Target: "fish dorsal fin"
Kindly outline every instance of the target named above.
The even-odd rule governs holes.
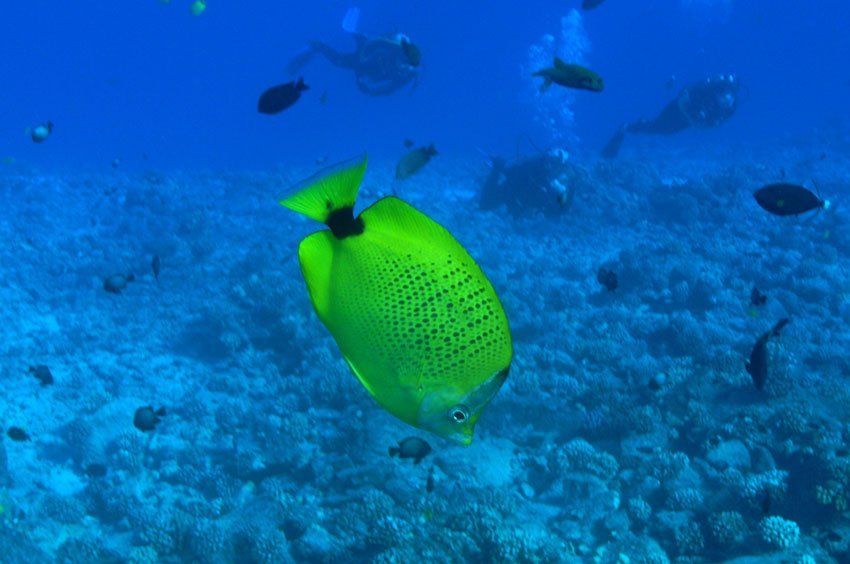
[[[467,253],[447,230],[401,199],[391,196],[383,198],[365,210],[361,215],[364,221],[365,228],[373,234],[378,231],[396,239],[408,239],[416,242],[417,247],[426,241],[434,248],[441,248],[460,249],[465,256]]]
[[[554,56],[554,67],[557,68],[563,68],[567,66],[567,64],[563,60],[556,56],[555,58]]]
[[[365,156],[362,161],[353,163],[350,161],[331,167],[330,172],[325,170],[309,178],[296,186],[291,194],[279,201],[280,204],[319,222],[325,223],[333,212],[341,209],[354,207],[361,182],[365,172],[367,161]]]

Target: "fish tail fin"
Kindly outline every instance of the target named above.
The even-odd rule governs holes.
[[[368,158],[364,156],[361,162],[348,161],[330,168],[330,172],[323,171],[309,178],[296,186],[292,193],[279,201],[281,205],[322,223],[326,223],[333,212],[347,208],[354,208],[358,191],[364,175]]]
[[[163,407],[162,407],[155,411],[155,413],[158,417],[162,417],[166,416],[166,409]]]
[[[54,126],[53,122],[49,120],[48,121],[46,125],[48,132],[52,133]]]
[[[388,448],[388,452],[390,457],[394,457],[398,455],[400,451],[399,447],[392,447],[392,446]]]
[[[299,77],[299,78],[296,85],[296,89],[300,92],[300,91],[304,91],[309,89],[309,86],[304,83],[304,81],[303,77]]]
[[[435,147],[436,146],[432,143],[431,143],[428,148],[428,152],[430,156],[436,156],[439,154]]]

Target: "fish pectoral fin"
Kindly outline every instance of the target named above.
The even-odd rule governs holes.
[[[312,303],[320,319],[326,320],[330,309],[330,288],[334,249],[334,240],[331,231],[319,231],[305,238],[299,246],[299,260],[303,276],[305,280]]]

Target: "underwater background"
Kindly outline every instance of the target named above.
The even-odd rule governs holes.
[[[190,2],[186,0],[117,2],[31,0],[4,4],[0,21],[0,353],[0,561],[5,562],[702,562],[850,562],[850,244],[844,200],[850,191],[850,13],[845,2],[702,0],[524,2]],[[399,421],[380,407],[354,377],[312,307],[297,259],[298,242],[320,227],[276,203],[292,187],[327,164],[370,155],[357,209],[393,193],[447,228],[478,262],[504,304],[514,341],[508,381],[481,415],[472,446],[462,447]],[[357,7],[357,32],[369,37],[405,33],[421,52],[414,81],[383,97],[359,91],[351,71],[317,58],[293,74],[286,67],[311,40],[354,51],[356,42],[340,23]],[[685,108],[685,94],[710,77],[735,75],[735,113],[703,128],[695,116],[681,132],[629,136],[614,159],[599,154],[613,134],[669,108]],[[777,217],[753,199],[753,192],[776,182],[817,194],[818,208],[796,217]],[[541,83],[532,73],[552,66],[555,55],[604,77],[602,92]],[[261,92],[302,76],[309,87],[292,106],[272,116],[257,111]],[[411,435],[426,440],[432,449],[420,462],[389,456],[388,449]],[[399,174],[399,158],[433,143],[439,153],[411,174]],[[764,383],[746,368],[757,350],[766,354]],[[482,193],[498,189],[497,205],[483,205]]]

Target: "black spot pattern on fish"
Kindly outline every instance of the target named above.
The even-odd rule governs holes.
[[[365,261],[377,267],[366,275],[368,285],[374,285],[382,297],[375,312],[363,307],[362,315],[378,315],[374,321],[390,327],[391,343],[384,343],[379,340],[384,331],[375,331],[369,342],[375,349],[392,351],[390,361],[397,366],[403,366],[411,373],[420,373],[423,379],[445,381],[452,376],[462,380],[466,373],[479,373],[499,364],[502,352],[510,341],[510,336],[503,328],[500,309],[476,265],[449,255],[440,263],[418,261],[412,253],[397,257],[385,256],[381,261]]]

